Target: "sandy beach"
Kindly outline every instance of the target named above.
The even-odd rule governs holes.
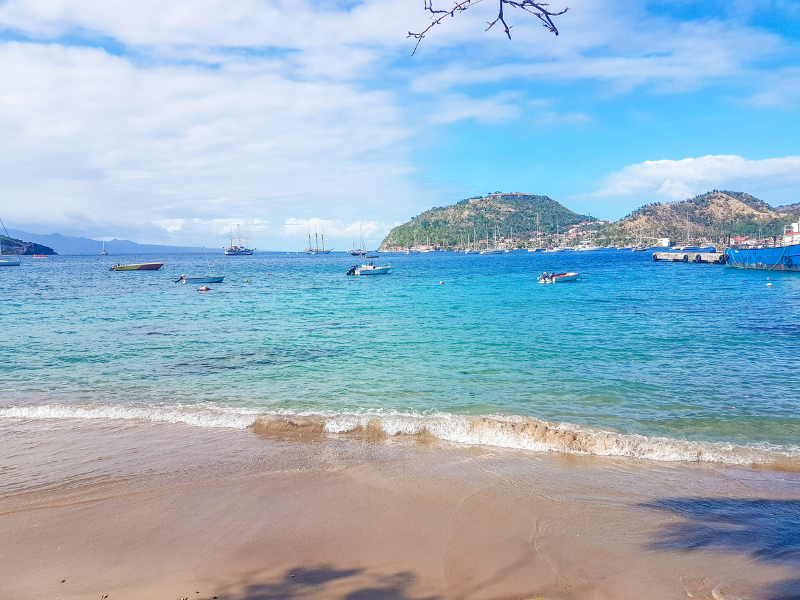
[[[588,599],[761,598],[775,600],[799,597],[798,475],[761,470],[490,449],[418,439],[318,435],[307,441],[292,433],[199,430],[179,425],[73,423],[48,426],[21,422],[3,424],[8,455],[2,460],[4,476],[0,505],[0,598],[59,598],[251,600],[262,598],[509,599],[513,598]]]

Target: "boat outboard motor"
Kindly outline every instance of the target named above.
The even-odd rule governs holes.
[[[346,275],[355,275],[355,272],[357,268],[357,265],[353,265],[347,270]]]

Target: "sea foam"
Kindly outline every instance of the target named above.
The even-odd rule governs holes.
[[[555,423],[531,417],[495,415],[476,416],[445,413],[426,414],[376,410],[360,412],[304,412],[223,407],[209,404],[160,406],[95,404],[89,405],[48,404],[0,408],[0,419],[44,420],[49,419],[122,420],[180,424],[204,428],[251,429],[255,432],[279,435],[292,432],[320,435],[423,436],[456,443],[542,452],[557,452],[575,454],[624,457],[661,461],[707,462],[792,470],[800,470],[800,448],[749,445],[676,439],[602,430],[570,423]]]

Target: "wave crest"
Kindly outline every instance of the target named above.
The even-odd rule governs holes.
[[[208,428],[249,429],[259,436],[311,440],[330,435],[338,435],[378,441],[393,436],[413,436],[421,440],[435,439],[459,443],[544,452],[626,457],[659,461],[711,462],[735,465],[748,465],[774,469],[800,471],[800,448],[788,448],[737,445],[732,443],[695,441],[621,433],[565,423],[554,423],[530,417],[489,415],[474,416],[440,413],[428,415],[393,411],[369,411],[358,413],[271,411],[220,407],[211,405],[137,406],[123,405],[81,405],[51,404],[0,408],[0,419],[74,419],[135,420],[172,423]]]

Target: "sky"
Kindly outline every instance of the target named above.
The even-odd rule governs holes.
[[[499,191],[544,194],[579,212],[603,219],[618,219],[645,203],[678,201],[714,189],[745,191],[775,206],[800,201],[800,3],[795,0],[612,0],[551,0],[551,9],[570,8],[555,20],[560,35],[549,33],[534,16],[506,9],[512,40],[497,27],[484,31],[497,12],[497,0],[483,0],[431,30],[412,56],[415,40],[406,38],[430,22],[420,0],[0,0],[0,216],[8,227],[28,231],[163,244],[223,246],[232,227],[247,224],[253,245],[264,250],[302,250],[316,227],[337,250],[349,249],[362,233],[368,247],[375,247],[392,227],[429,208]],[[434,0],[434,7],[450,7],[448,0]]]

